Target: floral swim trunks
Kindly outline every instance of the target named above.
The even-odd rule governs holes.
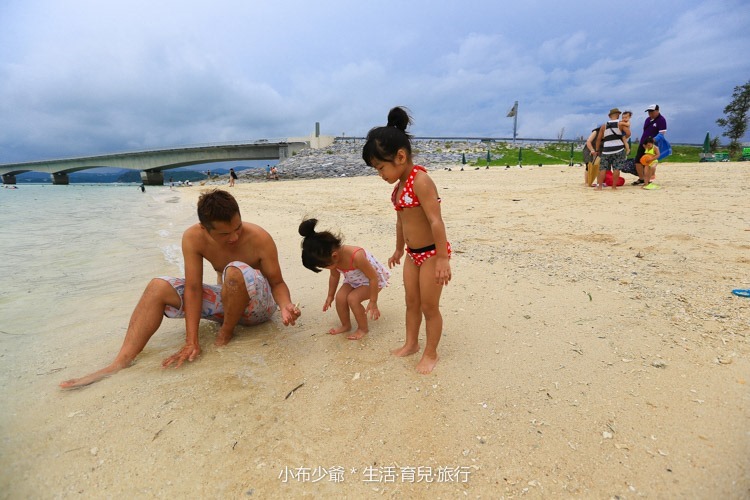
[[[234,267],[242,271],[250,300],[238,324],[246,326],[259,324],[269,320],[278,307],[273,298],[270,287],[265,277],[257,270],[242,262],[236,261],[230,263],[223,269],[224,278],[228,267]],[[222,284],[212,285],[203,283],[201,318],[222,323],[224,319],[224,312],[221,297]],[[168,282],[175,289],[184,305],[185,278],[158,277]],[[178,309],[168,305],[164,309],[164,315],[169,318],[184,318],[183,305]]]
[[[615,153],[609,154],[603,154],[601,157],[601,162],[599,166],[599,172],[603,171],[610,170],[610,168],[614,170],[621,170],[624,166],[626,162],[626,155],[624,150]]]
[[[436,255],[436,248],[434,244],[425,247],[417,249],[406,248],[407,253],[417,267],[420,267],[425,261],[431,257]],[[450,257],[452,251],[450,243],[448,241],[447,246],[448,256]]]

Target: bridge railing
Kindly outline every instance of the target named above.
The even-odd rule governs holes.
[[[174,151],[181,150],[202,149],[214,147],[260,145],[266,144],[271,145],[289,143],[288,138],[278,138],[274,139],[262,139],[243,141],[233,141],[195,144],[189,145],[160,147],[148,149],[134,150],[86,155],[85,158],[110,158],[116,156],[124,156],[137,155],[145,153],[150,153]],[[58,161],[76,160],[82,158],[82,155],[73,156],[46,158],[22,162],[0,163],[0,167],[5,166],[21,166],[25,164],[34,164]]]

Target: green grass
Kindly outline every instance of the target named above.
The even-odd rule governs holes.
[[[529,165],[568,165],[570,160],[570,143],[559,143],[557,144],[547,144],[543,146],[531,146],[522,148],[522,164]],[[491,157],[490,166],[518,165],[518,148],[506,143],[493,143],[491,149]],[[699,155],[703,149],[698,146],[683,146],[673,145],[672,154],[663,162],[682,163],[697,163],[700,159]],[[577,144],[574,148],[573,163],[583,163],[582,146]],[[486,155],[484,155],[471,164],[477,166],[487,166]],[[632,143],[630,158],[634,157],[637,149],[637,143]],[[719,151],[727,151],[724,147]]]

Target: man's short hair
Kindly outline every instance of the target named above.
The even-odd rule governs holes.
[[[200,223],[208,230],[213,229],[214,222],[230,222],[235,215],[239,214],[239,207],[235,198],[229,193],[223,190],[217,189],[203,192],[199,198],[197,205],[197,212]]]

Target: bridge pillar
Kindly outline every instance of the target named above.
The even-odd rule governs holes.
[[[152,171],[147,170],[139,172],[144,185],[164,185],[164,176],[162,171]]]
[[[67,173],[61,172],[56,172],[52,174],[52,179],[53,185],[68,185],[69,183],[69,178]]]
[[[14,185],[16,184],[16,178],[14,174],[2,174],[2,182],[3,184]]]

